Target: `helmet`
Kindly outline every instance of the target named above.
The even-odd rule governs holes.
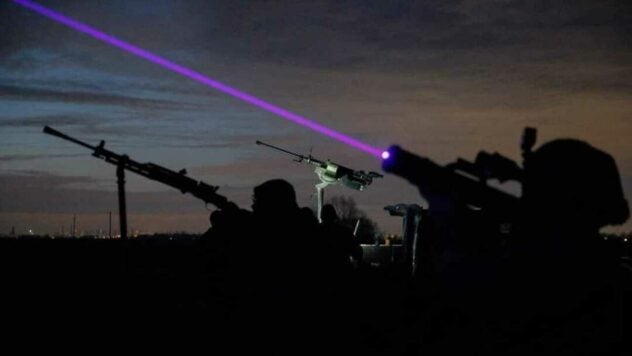
[[[608,154],[582,141],[570,139],[558,139],[545,144],[529,155],[524,164],[525,172],[523,184],[523,200],[528,208],[538,210],[561,219],[565,218],[584,219],[577,223],[586,223],[599,227],[624,223],[629,216],[628,204],[624,197],[619,173],[614,159]]]

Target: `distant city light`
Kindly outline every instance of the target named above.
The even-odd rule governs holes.
[[[100,31],[83,23],[77,21],[48,8],[29,0],[12,0],[13,2],[40,14],[54,21],[69,27],[122,50],[151,62],[171,71],[179,74],[264,110],[341,142],[376,157],[383,157],[383,151],[318,123],[244,92],[213,79],[200,73],[159,56],[148,51]]]

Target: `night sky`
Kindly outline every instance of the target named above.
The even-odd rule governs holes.
[[[628,200],[632,197],[632,5],[627,0],[545,1],[514,0],[412,1],[245,1],[151,0],[73,1],[52,0],[41,4],[212,77],[380,148],[394,143],[445,164],[459,157],[473,159],[479,150],[496,151],[519,160],[519,139],[525,125],[539,128],[539,143],[562,137],[580,138],[612,154],[618,163]],[[44,124],[91,143],[106,140],[106,148],[177,170],[186,167],[191,177],[221,186],[220,192],[248,209],[253,187],[267,179],[283,177],[296,186],[300,205],[314,206],[316,178],[309,166],[292,162],[291,157],[254,145],[257,139],[323,159],[330,159],[352,168],[379,171],[380,162],[371,156],[279,118],[53,22],[6,0],[0,1],[0,234],[7,234],[14,225],[17,232],[54,233],[70,226],[73,212],[78,215],[79,230],[107,229],[107,211],[117,212],[115,167],[91,157],[89,150],[41,133]],[[205,231],[208,213],[202,202],[160,184],[128,174],[128,227],[139,231]],[[387,233],[399,233],[401,219],[387,216],[382,207],[396,203],[423,203],[416,190],[397,177],[387,176],[360,193],[341,187],[329,187],[325,195],[350,195]],[[630,223],[616,230],[631,230]]]

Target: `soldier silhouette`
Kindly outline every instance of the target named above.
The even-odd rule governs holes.
[[[330,204],[323,205],[321,216],[322,221],[321,225],[323,237],[327,245],[327,249],[330,253],[332,260],[332,264],[335,269],[342,273],[346,272],[352,268],[351,259],[358,263],[362,263],[362,258],[363,252],[359,243],[355,238],[350,229],[341,224],[334,206]]]
[[[502,280],[507,283],[504,287],[504,309],[497,310],[503,317],[504,334],[510,347],[517,351],[530,353],[542,350],[563,354],[614,352],[619,348],[623,335],[621,320],[623,309],[621,297],[625,275],[616,252],[611,250],[599,233],[602,227],[624,223],[629,218],[629,208],[624,196],[618,170],[614,160],[610,155],[581,141],[561,138],[543,145],[526,160],[522,200],[522,213],[504,265],[507,273]]]
[[[436,270],[432,280],[425,288],[434,291],[427,296],[426,318],[421,329],[427,351],[467,350],[471,352],[499,351],[522,354],[542,353],[568,354],[614,352],[620,348],[623,337],[622,317],[623,313],[622,293],[627,271],[621,267],[619,256],[609,248],[599,234],[600,229],[608,225],[622,224],[629,216],[628,204],[624,197],[619,173],[614,160],[610,155],[581,141],[570,139],[560,139],[545,144],[526,156],[522,176],[522,195],[519,201],[512,231],[505,249],[493,257],[486,248],[484,253],[470,251],[481,251],[480,242],[489,239],[494,213],[469,209],[456,187],[450,185],[451,174],[440,169],[418,172],[419,167],[400,166],[397,173],[409,178],[428,202],[431,220],[426,222]]]
[[[222,294],[227,296],[228,301],[222,307],[235,308],[228,316],[234,336],[241,340],[250,340],[240,345],[247,349],[256,345],[259,350],[285,352],[296,347],[312,334],[304,332],[312,324],[317,309],[311,304],[322,291],[317,262],[321,256],[320,250],[312,247],[319,229],[316,218],[311,210],[299,208],[293,186],[285,180],[273,179],[254,187],[252,212],[235,207],[211,214],[212,227],[207,234],[209,244],[218,248],[211,256],[217,256],[227,269],[220,271],[211,284],[219,282],[225,290]]]

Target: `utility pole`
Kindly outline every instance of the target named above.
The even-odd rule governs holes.
[[[127,226],[126,211],[125,188],[125,173],[124,167],[129,158],[125,155],[123,155],[121,160],[118,162],[116,171],[117,177],[118,194],[119,202],[119,213],[120,233],[122,241],[127,239]]]

